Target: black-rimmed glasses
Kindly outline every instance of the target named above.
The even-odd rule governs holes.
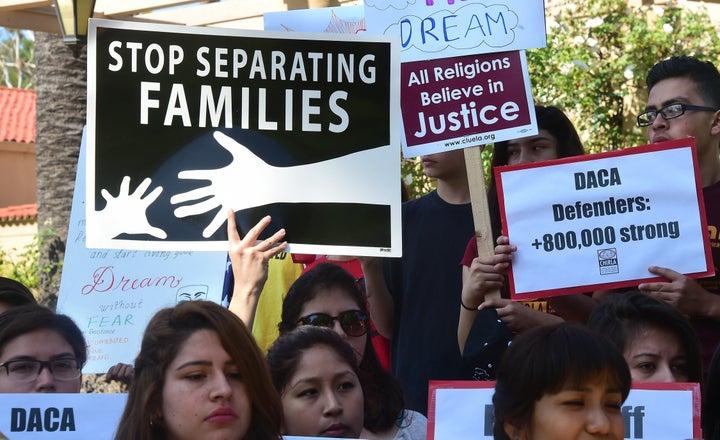
[[[81,371],[76,359],[72,358],[60,358],[47,361],[42,361],[35,359],[23,359],[7,361],[0,364],[0,368],[5,367],[9,379],[15,382],[23,383],[24,382],[31,382],[37,379],[44,368],[47,368],[55,379],[60,381],[73,380],[81,377]]]
[[[303,325],[309,325],[333,328],[335,320],[339,322],[342,329],[349,336],[361,336],[367,333],[368,329],[368,318],[367,314],[359,310],[350,310],[339,313],[336,317],[325,313],[314,313],[300,318],[297,322]]]
[[[673,103],[656,110],[650,110],[640,114],[637,117],[638,126],[642,127],[649,126],[656,120],[658,113],[666,120],[673,119],[683,115],[688,110],[710,111],[715,112],[717,109],[705,106],[699,106],[680,103]]]

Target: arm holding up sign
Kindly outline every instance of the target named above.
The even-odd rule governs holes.
[[[369,258],[364,257],[360,258],[363,274],[365,279],[368,307],[374,323],[378,332],[386,338],[391,339],[393,334],[394,318],[394,302],[385,282],[383,271],[383,260],[380,258]]]
[[[458,344],[461,355],[464,351],[466,342],[471,329],[486,295],[491,292],[501,290],[505,284],[505,273],[509,269],[515,247],[509,245],[506,237],[500,236],[493,256],[475,256],[469,266],[463,265],[462,270],[462,278],[461,307],[458,325]],[[464,262],[469,252],[473,255],[477,255],[476,237],[472,237],[467,247]]]
[[[287,247],[287,243],[282,240],[285,235],[285,230],[281,229],[265,240],[257,241],[260,235],[269,224],[271,220],[270,216],[263,217],[241,240],[237,229],[234,212],[231,210],[227,212],[228,227],[229,253],[235,282],[229,309],[243,321],[248,328],[252,328],[259,297],[268,275],[268,260],[282,251]]]
[[[484,298],[487,293],[504,287],[506,279],[506,274],[510,267],[516,246],[510,244],[507,236],[500,236],[497,240],[497,244],[494,255],[487,257],[475,257],[469,266],[463,266],[462,310],[459,322],[458,335],[458,342],[461,354],[464,350],[466,341],[475,317],[474,308],[478,311],[494,308],[497,312],[498,317],[512,332],[521,332],[539,325],[561,322],[563,319],[557,316],[535,310],[513,301],[502,298]],[[470,244],[468,248],[470,253],[474,252],[474,247]]]
[[[502,235],[499,203],[494,175],[491,175],[487,193],[487,200],[493,236],[498,237],[494,255],[487,257],[479,257],[478,249],[474,239],[468,245],[463,261],[463,277],[462,306],[458,331],[458,341],[462,353],[472,325],[478,314],[473,309],[484,310],[496,307],[499,319],[513,331],[521,331],[543,323],[559,321],[560,318],[499,298],[487,301],[481,305],[486,294],[494,289],[502,288],[506,292],[505,275],[510,267],[513,252],[518,249],[510,244],[508,237]],[[535,105],[538,128],[538,135],[504,141],[496,143],[493,148],[492,167],[539,162],[584,154],[583,146],[578,134],[572,123],[562,110],[554,106]]]
[[[720,144],[720,73],[712,62],[700,60],[691,56],[675,56],[659,62],[649,70],[646,80],[648,95],[645,109],[637,118],[638,125],[647,129],[647,140],[652,143],[694,137],[706,215],[715,267],[720,264],[720,255],[716,231],[720,223],[720,157],[718,153]],[[720,274],[716,272],[715,277],[693,280],[669,268],[650,266],[648,272],[668,279],[664,282],[643,283],[638,286],[641,291],[678,308],[680,312],[688,315],[700,340],[704,365],[708,365],[712,352],[720,340],[720,292],[718,281]]]

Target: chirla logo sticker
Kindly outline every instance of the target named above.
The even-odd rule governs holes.
[[[607,248],[605,249],[601,249],[597,251],[600,274],[603,275],[615,274],[619,273],[619,268],[618,263],[617,252],[616,248]]]

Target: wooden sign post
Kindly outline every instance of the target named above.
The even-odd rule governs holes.
[[[465,160],[471,201],[476,241],[477,239],[478,256],[487,257],[494,255],[494,243],[488,205],[487,193],[482,161],[482,152],[485,146],[475,146],[464,149]],[[461,311],[458,329],[458,341],[460,352],[462,353],[476,313],[468,311]],[[496,289],[486,294],[485,299],[500,298],[500,290]]]

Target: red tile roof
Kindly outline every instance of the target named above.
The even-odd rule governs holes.
[[[0,208],[0,222],[20,221],[23,220],[35,219],[37,216],[37,204],[26,204],[24,205],[19,205]]]
[[[10,141],[13,142],[34,143],[36,138],[36,92],[33,90],[29,90],[14,88],[0,87],[0,142]]]

